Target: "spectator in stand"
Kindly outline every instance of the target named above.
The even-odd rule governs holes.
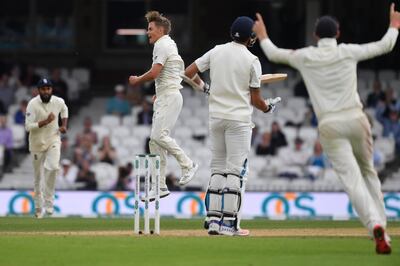
[[[174,173],[170,173],[166,175],[166,183],[170,191],[181,191],[181,188],[179,184],[179,180],[176,175],[172,174]]]
[[[395,141],[395,146],[396,154],[400,156],[400,129],[399,112],[394,108],[396,107],[391,107],[389,111],[389,115],[387,119],[384,115],[383,109],[377,109],[376,112],[376,116],[378,120],[383,126],[383,134],[382,132],[383,137],[392,137]]]
[[[93,144],[97,144],[98,140],[97,134],[92,128],[92,120],[91,118],[87,116],[84,120],[83,125],[84,128],[82,133],[79,133],[76,137],[76,144],[80,143],[79,142],[79,138],[80,138],[83,136],[88,136]]]
[[[119,167],[118,172],[118,178],[115,190],[119,191],[123,191],[130,190],[129,185],[131,181],[131,175],[133,167],[132,163],[128,163],[126,164],[128,165]]]
[[[256,155],[275,155],[276,153],[276,146],[271,143],[271,134],[268,132],[264,132],[262,135],[261,142],[257,145],[256,150]]]
[[[392,109],[396,109],[397,104],[398,104],[397,100],[395,96],[395,92],[393,88],[389,87],[385,90],[384,95],[385,93],[384,99],[383,101],[379,101],[377,106],[376,107],[376,112],[386,118],[389,118],[389,113],[390,113]]]
[[[9,86],[13,88],[13,89],[17,89],[21,87],[22,87],[22,82],[20,80],[20,69],[18,65],[13,65],[10,72],[9,85]]]
[[[40,76],[35,73],[35,69],[34,66],[30,65],[23,67],[22,68],[21,77],[21,81],[23,85],[29,88],[33,86],[37,87],[36,86],[40,79]]]
[[[68,86],[66,82],[61,78],[61,70],[58,68],[52,69],[51,80],[53,84],[54,91],[54,95],[55,95],[64,99],[65,102],[68,106],[69,101],[68,96]]]
[[[309,95],[304,82],[303,79],[302,79],[298,81],[294,87],[294,96],[298,97],[302,97],[306,99],[309,99]]]
[[[74,151],[72,147],[70,146],[68,137],[65,135],[61,137],[61,154],[60,158],[63,159],[73,160],[74,156]]]
[[[6,112],[7,114],[8,112],[8,108],[14,101],[14,89],[8,84],[9,76],[7,73],[3,73],[1,74],[0,75],[0,100],[2,103]]]
[[[62,189],[66,190],[71,189],[75,189],[76,185],[75,184],[75,180],[77,179],[78,173],[78,168],[74,165],[72,163],[69,159],[62,159],[61,161],[61,165],[62,167],[60,172],[56,179],[56,186],[55,184],[56,189]]]
[[[382,90],[381,82],[380,81],[376,79],[373,83],[373,91],[367,95],[367,107],[371,108],[375,108],[378,105],[379,101],[384,101],[385,97],[385,93]]]
[[[279,156],[284,164],[283,168],[278,172],[279,176],[283,177],[292,178],[296,178],[304,176],[303,171],[306,165],[307,165],[307,161],[310,155],[307,151],[303,149],[303,140],[297,136],[294,141],[294,149],[290,147],[286,147],[279,152]]]
[[[86,160],[82,161],[81,167],[78,173],[78,175],[76,181],[78,183],[82,183],[82,187],[79,187],[79,190],[96,190],[97,188],[97,183],[94,172],[90,170],[90,162]]]
[[[150,105],[148,101],[144,100],[143,99],[142,106],[142,111],[138,113],[137,118],[137,124],[140,125],[151,125],[152,123],[153,112],[152,108],[153,109]]]
[[[282,132],[280,126],[278,122],[274,121],[271,126],[271,142],[275,149],[286,146],[288,145],[285,134]]]
[[[0,115],[0,145],[5,147],[4,148],[4,159],[3,164],[2,173],[7,173],[12,171],[11,168],[13,156],[13,134],[11,130],[7,125],[7,120],[6,116],[2,115]]]
[[[26,100],[22,100],[20,103],[20,107],[17,111],[14,116],[14,123],[17,124],[21,125],[25,125],[26,108],[27,108],[28,101]]]
[[[82,168],[84,163],[88,162],[90,166],[91,164],[95,162],[95,157],[92,152],[92,148],[93,144],[91,139],[87,136],[83,136],[81,141],[79,145],[75,150],[74,155],[74,163],[80,168]]]
[[[329,164],[327,156],[323,153],[323,151],[321,143],[317,140],[314,145],[313,153],[308,159],[307,164],[307,168],[309,175],[310,178],[314,180],[315,179],[320,176],[321,176],[323,170],[330,166],[329,165]]]
[[[7,114],[7,110],[4,104],[1,99],[0,97],[0,115],[4,115]]]
[[[105,136],[102,141],[102,144],[98,151],[98,160],[101,162],[107,163],[112,165],[115,164],[117,157],[115,148],[111,145],[110,137],[109,136]]]
[[[128,115],[131,113],[131,107],[128,101],[126,100],[125,95],[125,90],[124,86],[119,84],[115,86],[115,96],[107,101],[107,106],[106,110],[108,114],[114,114],[119,116],[123,116]]]

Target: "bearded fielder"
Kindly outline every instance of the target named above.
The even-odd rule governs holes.
[[[33,160],[34,174],[34,191],[35,215],[38,219],[43,217],[43,205],[47,215],[52,215],[54,211],[53,203],[55,187],[55,181],[59,168],[61,140],[60,133],[66,133],[68,118],[68,108],[62,98],[52,95],[52,83],[47,79],[41,79],[38,84],[39,95],[29,101],[27,108],[25,127],[29,134],[29,149]],[[60,114],[62,122],[61,128],[58,124],[58,118]],[[42,180],[42,170],[44,174],[44,180]]]
[[[233,41],[222,45],[218,45],[196,60],[184,71],[185,80],[196,89],[209,93],[210,134],[212,155],[211,166],[211,174],[205,202],[207,209],[206,227],[209,235],[249,235],[249,230],[240,229],[239,220],[241,203],[244,191],[244,184],[247,173],[247,158],[250,151],[250,143],[253,125],[251,118],[254,106],[265,113],[272,112],[281,98],[264,100],[261,95],[260,87],[261,67],[259,59],[246,48],[255,42],[255,36],[252,30],[255,21],[248,17],[238,17],[231,26],[231,36]],[[205,71],[210,69],[211,88],[198,77],[197,73]]]
[[[179,75],[184,69],[184,63],[179,54],[176,44],[168,35],[171,29],[171,22],[157,11],[150,11],[145,16],[148,22],[147,34],[149,39],[150,44],[154,44],[153,55],[153,63],[151,69],[142,75],[129,77],[129,83],[134,86],[149,81],[155,80],[156,94],[154,105],[154,111],[152,128],[149,145],[151,154],[156,154],[160,156],[160,198],[167,197],[170,193],[166,184],[167,152],[174,156],[178,162],[182,170],[182,176],[179,182],[180,185],[185,185],[193,178],[199,166],[190,159],[170,135],[182,109],[183,102],[183,98],[180,92],[182,80]],[[154,190],[155,184],[152,179],[152,188],[150,192],[149,199],[151,201],[155,199],[155,194]]]

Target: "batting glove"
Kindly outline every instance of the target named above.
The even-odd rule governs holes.
[[[276,103],[277,105],[280,101],[281,103],[281,97],[277,97],[275,98],[269,98],[265,100],[265,102],[269,107],[268,111],[264,112],[266,113],[270,113],[271,114],[275,111],[276,107]]]

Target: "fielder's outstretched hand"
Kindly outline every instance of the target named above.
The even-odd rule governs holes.
[[[400,12],[396,11],[395,9],[395,5],[393,2],[390,7],[390,27],[393,27],[399,29],[400,27]]]
[[[257,37],[260,41],[264,39],[268,38],[267,30],[264,22],[262,17],[260,13],[256,13],[256,18],[257,18],[255,22],[253,27],[253,31],[256,33]]]

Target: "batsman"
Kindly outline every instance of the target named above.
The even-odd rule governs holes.
[[[250,151],[250,143],[253,125],[251,118],[253,111],[253,106],[266,113],[272,112],[280,98],[264,100],[261,95],[260,87],[261,65],[258,58],[249,51],[248,47],[253,45],[255,41],[255,35],[252,30],[255,21],[248,17],[238,17],[231,26],[231,36],[233,41],[222,45],[218,45],[193,62],[186,70],[182,78],[194,88],[209,94],[209,124],[212,155],[211,164],[211,176],[206,196],[207,218],[206,222],[209,235],[248,235],[249,231],[240,228],[238,218],[244,190],[244,183],[247,172],[247,158]],[[203,72],[209,69],[210,73],[211,87],[198,77],[198,71]]]

